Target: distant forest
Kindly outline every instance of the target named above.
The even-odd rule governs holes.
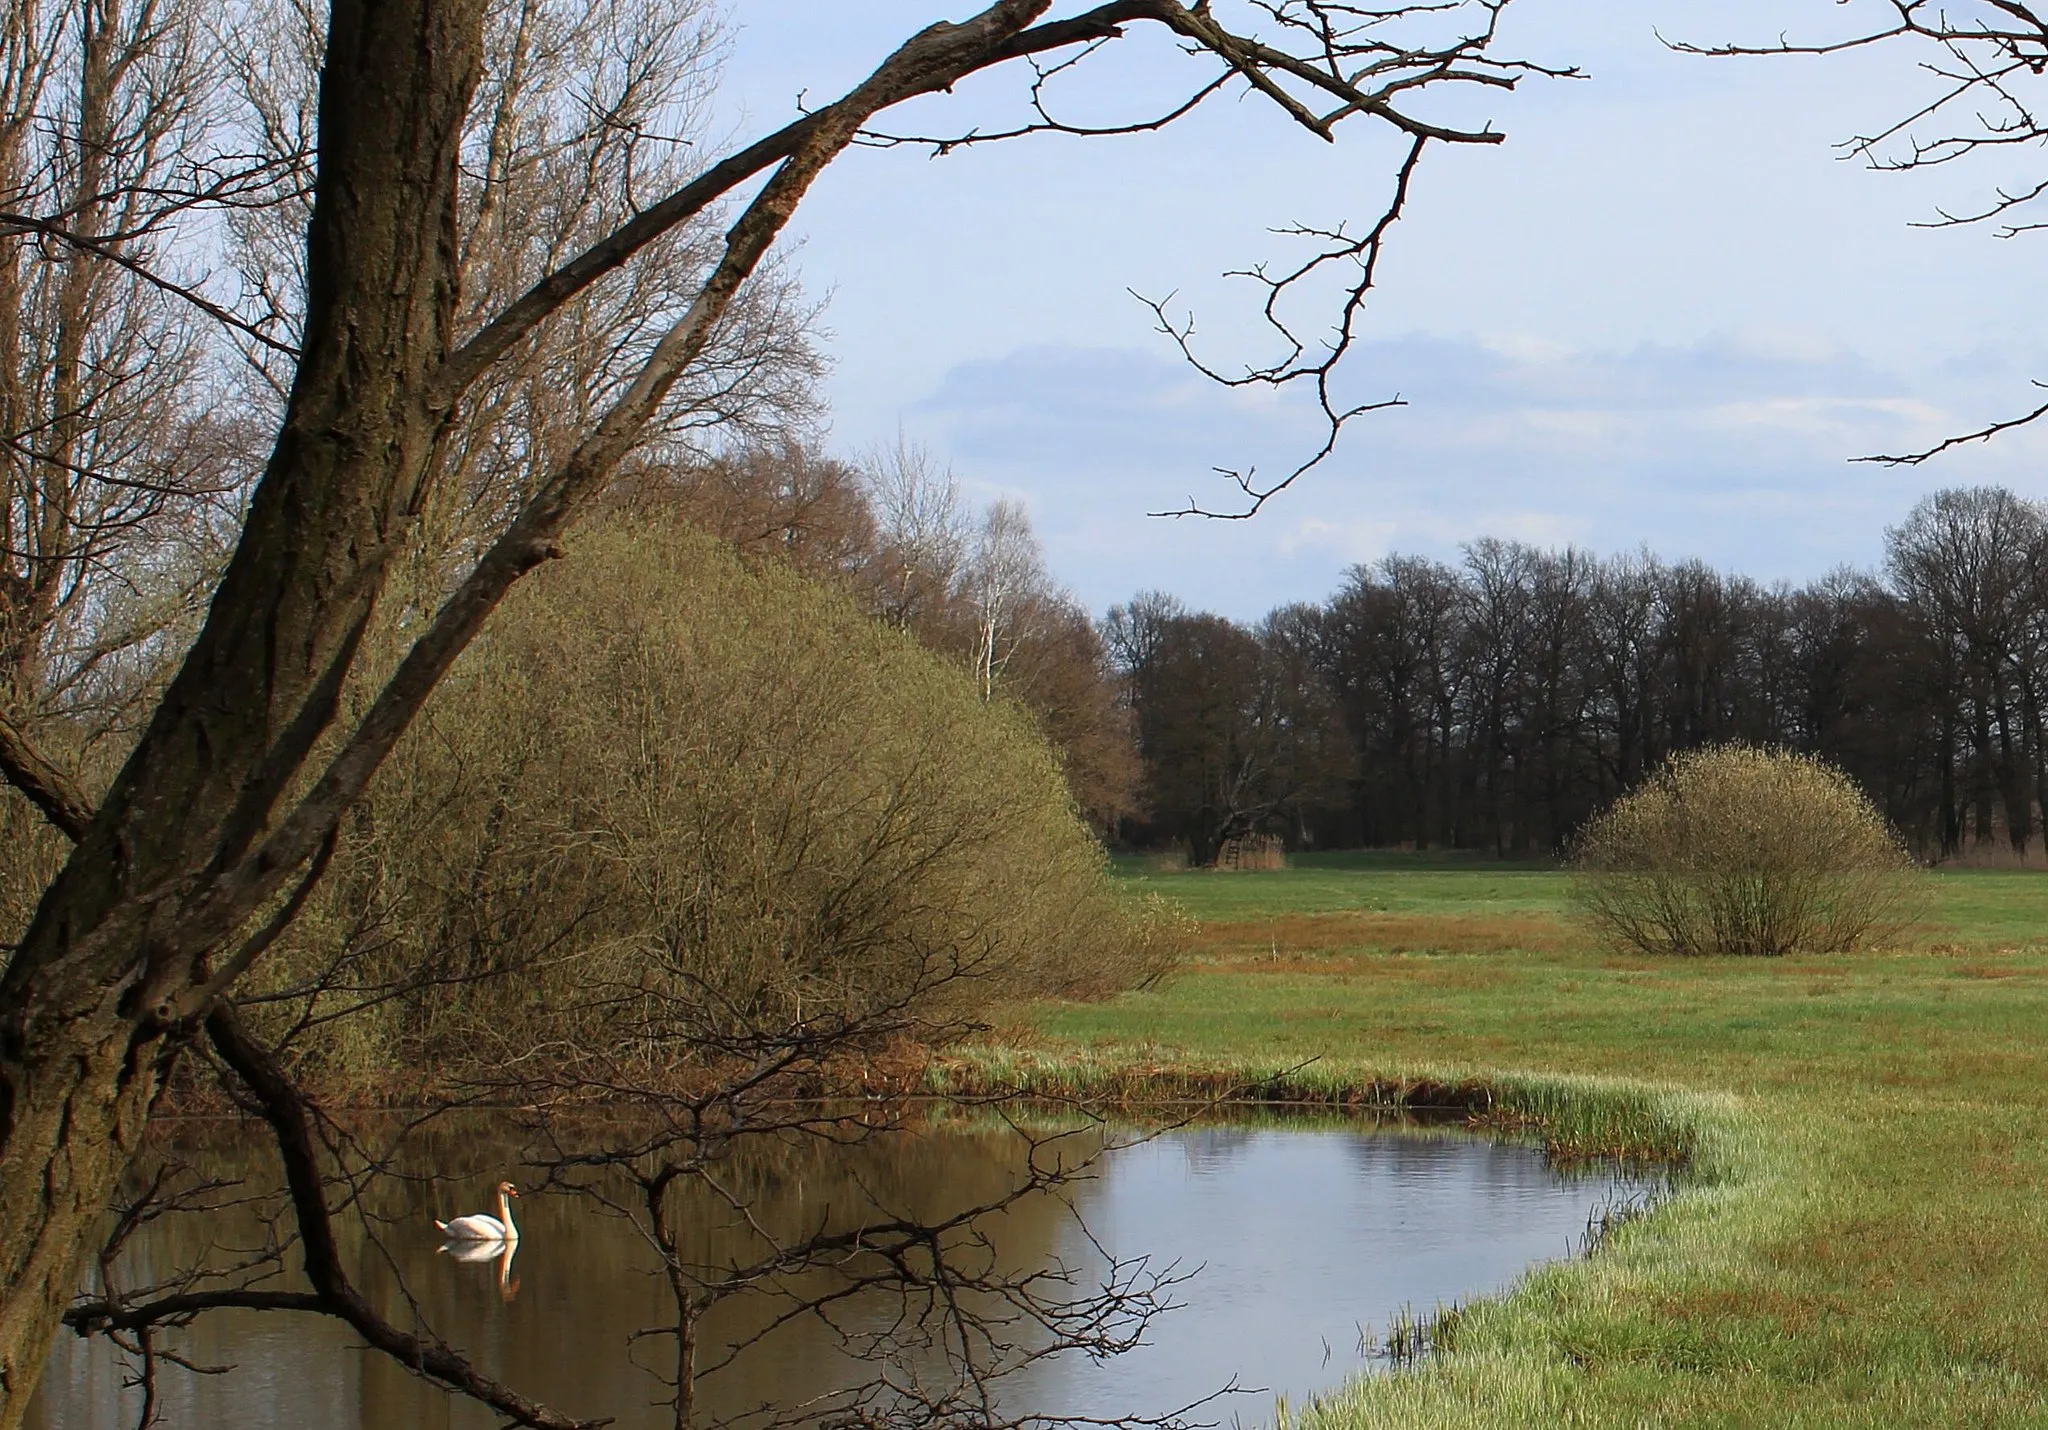
[[[1293,848],[1414,846],[1536,856],[1565,850],[1583,821],[1674,751],[1735,740],[1821,754],[1853,775],[1917,851],[1931,858],[1992,849],[2026,853],[2048,808],[2048,509],[1995,486],[1947,490],[1925,498],[1888,531],[1881,570],[1838,570],[1804,586],[1768,584],[1701,564],[1479,540],[1455,564],[1402,555],[1355,568],[1327,602],[1284,606],[1250,625],[1190,609],[1169,593],[1143,592],[1096,623],[1050,579],[1022,509],[1003,501],[976,512],[954,480],[913,449],[876,453],[850,465],[789,447],[687,470],[645,469],[624,500],[673,501],[751,554],[774,554],[850,592],[868,611],[971,665],[987,696],[1023,702],[1063,752],[1076,801],[1104,839],[1130,848],[1182,848],[1200,865],[1237,837],[1272,834]]]
[[[1472,542],[1457,565],[1399,555],[1354,570],[1327,603],[1284,606],[1250,627],[1186,609],[1170,596],[1149,592],[1112,611],[1103,629],[1134,714],[1142,768],[1141,813],[1122,821],[1122,836],[1138,844],[1184,843],[1198,863],[1233,836],[1270,831],[1296,847],[1417,846],[1528,855],[1563,850],[1586,818],[1675,750],[1732,740],[1818,753],[1852,774],[1921,854],[1943,858],[1985,845],[2025,853],[2048,798],[2048,511],[1998,487],[1932,494],[1888,532],[1881,571],[1839,570],[1807,585],[1765,584],[1689,561],[1669,565],[1647,554],[1606,558],[1494,540]]]

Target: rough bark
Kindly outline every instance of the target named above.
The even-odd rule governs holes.
[[[152,1019],[150,993],[189,981],[198,954],[168,938],[181,892],[244,852],[327,721],[417,488],[428,468],[438,417],[425,398],[450,345],[457,138],[479,61],[480,0],[336,0],[322,94],[319,192],[308,236],[312,275],[304,353],[279,439],[205,629],[0,982],[0,1430],[19,1425],[62,1309],[73,1292],[76,1256],[137,1144],[155,1094],[168,1031]]]

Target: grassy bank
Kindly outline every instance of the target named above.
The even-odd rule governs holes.
[[[1552,871],[1379,859],[1248,875],[1132,874],[1133,881],[1180,899],[1205,923],[1199,962],[1165,988],[1100,1005],[1036,1009],[978,1064],[981,1075],[1052,1085],[1159,1087],[1261,1077],[1313,1060],[1292,1075],[1305,1095],[1485,1085],[1504,1112],[1534,1115],[1566,1146],[1651,1146],[1690,1154],[1694,1178],[1654,1216],[1626,1227],[1591,1261],[1546,1269],[1460,1320],[1444,1354],[1418,1370],[1373,1379],[1296,1417],[1309,1426],[2048,1425],[2048,1348],[2039,1303],[2048,1286],[2048,875],[2000,871],[1937,875],[1936,924],[1918,946],[1874,955],[1759,961],[1654,961],[1593,951],[1562,917],[1563,879]]]

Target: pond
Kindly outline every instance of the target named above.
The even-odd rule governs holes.
[[[1374,1365],[1366,1346],[1407,1308],[1419,1313],[1504,1289],[1531,1265],[1571,1255],[1600,1211],[1643,1190],[1615,1174],[1560,1176],[1536,1149],[1451,1131],[1269,1119],[1178,1127],[1138,1141],[1119,1137],[1061,1198],[1039,1194],[975,1222],[976,1249],[991,1267],[1066,1273],[1083,1289],[1119,1263],[1133,1281],[1161,1275],[1167,1309],[1149,1322],[1137,1349],[1100,1361],[1073,1350],[1024,1364],[994,1392],[1003,1414],[1164,1416],[1232,1387],[1189,1414],[1191,1422],[1270,1422],[1276,1395],[1297,1403]],[[488,1209],[491,1174],[456,1181],[404,1181],[347,1246],[352,1269],[382,1306],[415,1304],[417,1319],[518,1389],[569,1415],[613,1417],[624,1428],[673,1424],[660,1374],[674,1368],[673,1339],[634,1333],[675,1322],[668,1282],[645,1235],[598,1196],[528,1195],[516,1202],[522,1234],[513,1257],[444,1255],[431,1217]],[[208,1376],[166,1365],[157,1376],[161,1424],[234,1430],[287,1424],[313,1430],[491,1426],[495,1417],[417,1380],[328,1319],[283,1313],[216,1311],[163,1341],[191,1363],[236,1369]],[[844,1218],[910,1209],[928,1220],[999,1198],[1023,1165],[1016,1134],[1005,1127],[955,1121],[822,1156],[790,1147],[726,1175],[755,1224],[703,1197],[690,1204],[689,1255],[702,1265],[746,1264],[745,1242],[796,1236]],[[699,1326],[700,1424],[787,1406],[856,1382],[844,1347],[900,1324],[901,1297],[873,1292],[794,1319],[713,1372],[726,1346],[753,1338],[794,1301],[836,1281],[817,1270],[715,1309]],[[102,1340],[86,1343],[62,1333],[27,1423],[38,1430],[131,1427],[141,1402],[123,1358]],[[120,1274],[134,1286],[201,1259],[229,1262],[266,1239],[262,1207],[240,1204],[146,1226],[124,1251]],[[259,1155],[241,1134],[208,1142],[208,1157],[250,1163]],[[463,1166],[489,1163],[488,1135],[464,1136]],[[893,1374],[937,1376],[912,1355]],[[510,1168],[516,1143],[505,1129],[503,1165]]]

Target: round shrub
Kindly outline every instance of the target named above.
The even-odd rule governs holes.
[[[420,1067],[453,1073],[596,1058],[673,1071],[723,1059],[772,1060],[797,1043],[822,1039],[853,1053],[895,1039],[942,1041],[1008,998],[1101,995],[1147,981],[1173,963],[1184,935],[1175,917],[1122,894],[1074,807],[1055,754],[1020,707],[983,703],[969,675],[790,569],[742,563],[723,545],[676,521],[602,521],[578,532],[567,555],[524,581],[450,675],[352,818],[325,884],[265,977],[272,988],[317,988],[313,1018],[359,1003],[363,1012],[318,1029],[303,1053],[339,1079]]]
[[[1918,918],[1921,884],[1912,860],[1877,810],[1843,773],[1817,758],[1768,749],[1723,745],[1673,756],[1640,788],[1616,802],[1587,826],[1575,851],[1572,901],[1597,930],[1617,946],[1650,953],[1761,955],[1844,951],[1896,938]]]

